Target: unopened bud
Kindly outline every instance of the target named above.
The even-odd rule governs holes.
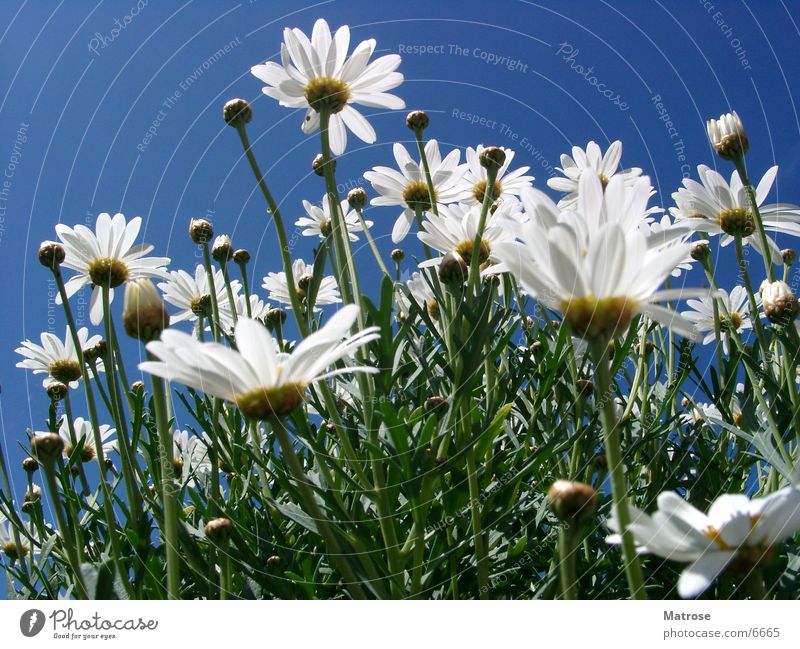
[[[391,251],[390,256],[394,262],[399,263],[404,259],[405,255],[404,251],[400,248],[396,248]]]
[[[794,319],[800,312],[800,305],[797,298],[793,293],[787,283],[781,280],[770,282],[765,279],[760,288],[760,290],[764,312],[768,319],[773,323],[785,323]]]
[[[234,251],[232,258],[234,262],[240,265],[245,265],[250,262],[251,256],[248,250],[243,248],[241,248]]]
[[[211,249],[212,256],[218,263],[226,262],[232,258],[233,251],[231,239],[228,235],[223,234],[216,237]]]
[[[500,147],[492,146],[484,148],[479,157],[480,164],[485,168],[490,169],[490,168],[499,169],[504,164],[506,157],[505,150]]]
[[[204,219],[190,219],[189,234],[192,241],[197,244],[205,244],[211,241],[213,234],[213,227],[211,223]]]
[[[31,440],[31,445],[34,456],[41,462],[47,465],[51,465],[62,453],[65,445],[64,441],[58,434],[52,433],[36,433]]]
[[[279,556],[275,555],[273,555],[267,558],[267,565],[271,567],[275,567],[279,565],[281,560]]]
[[[415,132],[422,131],[428,127],[430,122],[429,118],[425,111],[420,110],[416,110],[409,113],[406,118],[406,124],[408,128]]]
[[[456,253],[447,253],[442,259],[439,266],[438,273],[440,279],[445,285],[452,286],[460,286],[468,279],[469,267],[462,257]]]
[[[145,343],[159,338],[162,331],[169,325],[170,317],[164,304],[152,281],[146,278],[140,278],[127,283],[125,293],[124,305],[122,319],[127,334]]]
[[[59,381],[51,381],[47,384],[46,391],[51,401],[56,402],[63,400],[67,396],[68,388],[65,384]]]
[[[29,474],[33,474],[37,471],[39,467],[39,463],[32,457],[27,457],[22,461],[22,466],[25,472]]]
[[[578,393],[582,396],[587,397],[592,394],[594,389],[594,385],[592,381],[588,379],[576,379],[576,386]]]
[[[52,270],[56,270],[65,259],[66,253],[62,244],[52,241],[44,241],[40,246],[38,252],[38,259],[42,265]]]
[[[241,124],[242,125],[249,123],[252,119],[252,109],[249,103],[245,99],[235,98],[225,103],[223,110],[223,116],[226,123],[235,127]]]
[[[589,484],[564,480],[557,480],[550,488],[548,492],[548,505],[559,520],[570,523],[578,523],[590,517],[594,512],[596,504],[596,492]]]
[[[787,266],[792,266],[796,260],[797,256],[795,250],[788,248],[782,250],[781,254],[783,262]]]
[[[424,404],[423,409],[426,413],[440,415],[444,414],[447,410],[449,406],[447,399],[441,396],[432,396],[427,399]]]
[[[312,169],[317,176],[324,177],[325,173],[325,163],[323,153],[317,154],[312,162]],[[331,156],[329,162],[332,172],[335,172],[336,168],[336,159]]]
[[[707,131],[710,142],[719,156],[726,160],[733,160],[746,154],[749,149],[749,142],[741,120],[735,111],[720,115],[719,120],[711,119],[707,121]]]
[[[41,500],[42,492],[40,487],[35,484],[31,484],[24,494],[24,502],[29,502],[33,503],[37,502]]]
[[[233,531],[233,525],[230,519],[226,518],[216,518],[208,522],[205,526],[204,531],[206,536],[213,542],[218,544],[226,542],[230,539]]]
[[[711,251],[709,242],[706,240],[702,240],[693,243],[690,250],[690,254],[693,259],[702,263],[709,259]]]
[[[267,326],[272,329],[283,324],[286,320],[287,316],[287,312],[283,309],[279,307],[273,307],[268,310],[265,319]]]
[[[84,349],[83,352],[84,361],[88,364],[93,365],[99,360],[104,359],[108,351],[108,346],[106,340],[99,340],[94,346]]]
[[[348,202],[353,209],[361,210],[367,205],[367,193],[362,187],[358,187],[353,189],[348,193],[347,198]]]
[[[141,381],[136,381],[131,384],[130,388],[131,392],[138,395],[143,393],[145,389],[145,384]]]

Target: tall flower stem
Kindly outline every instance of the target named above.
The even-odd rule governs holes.
[[[561,584],[562,598],[566,600],[573,600],[577,599],[576,563],[579,535],[579,528],[573,524],[565,524],[559,529],[558,540],[558,545],[560,558],[559,565],[560,582]]]
[[[280,444],[282,455],[298,487],[302,499],[329,551],[340,570],[348,588],[354,598],[359,599],[365,599],[366,597],[346,557],[342,552],[339,544],[324,515],[318,505],[309,482],[298,459],[288,433],[283,421],[276,421],[272,427]]]
[[[480,254],[483,235],[486,226],[489,210],[493,200],[493,191],[498,171],[498,166],[491,165],[486,169],[487,173],[486,189],[483,198],[477,231],[473,244],[469,270],[469,295],[474,294],[478,285],[480,272]]]
[[[228,302],[230,306],[233,325],[235,326],[238,320],[236,306],[230,280],[227,260],[221,260],[220,265],[224,280]],[[247,298],[246,296],[248,312],[249,314],[249,295]]]
[[[236,124],[236,128],[249,163],[268,206],[268,212],[272,217],[275,223],[283,266],[288,286],[296,286],[292,270],[291,256],[283,221],[279,208],[268,187],[252,150],[243,120],[239,120]],[[308,324],[303,317],[303,311],[296,291],[289,290],[289,298],[298,327],[303,337],[307,336],[309,332]]]
[[[52,502],[52,509],[55,514],[63,548],[67,556],[70,567],[72,571],[76,594],[79,599],[87,599],[88,595],[82,577],[80,560],[78,554],[78,546],[77,539],[70,532],[62,506],[55,478],[55,461],[46,459],[42,464],[47,489]]]
[[[466,454],[471,521],[475,556],[477,567],[479,594],[480,599],[487,599],[490,586],[488,558],[487,550],[482,528],[480,497],[474,447],[470,447]]]
[[[178,526],[177,491],[172,474],[173,441],[167,411],[165,382],[153,374],[152,381],[153,403],[156,419],[161,477],[161,491],[163,510],[163,536],[165,547],[167,574],[167,599],[180,599],[180,558],[178,542]],[[148,359],[155,359],[148,353]],[[212,468],[212,474],[216,472]]]
[[[420,128],[414,129],[415,139],[422,164],[428,190],[431,210],[434,214],[438,216],[437,196],[430,171],[429,162],[425,150],[422,137],[423,130]]]
[[[603,406],[601,412],[603,423],[605,451],[612,491],[612,499],[622,541],[622,549],[626,577],[631,595],[635,599],[646,599],[643,577],[633,537],[629,529],[631,518],[627,500],[627,493],[621,449],[620,432],[616,415],[611,382],[608,340],[602,339],[592,343],[592,350],[596,365],[595,373],[597,402]]]
[[[247,317],[252,319],[252,312],[250,300],[250,296],[249,281],[247,271],[246,263],[242,262],[237,262],[242,280],[243,292],[245,299]]]
[[[127,570],[123,571],[121,550],[118,535],[119,529],[113,506],[113,498],[107,475],[108,469],[102,445],[98,415],[92,387],[89,379],[89,375],[69,302],[60,268],[56,267],[52,271],[62,303],[68,328],[71,336],[81,370],[90,422],[91,422],[100,479],[100,488],[103,495],[103,510],[108,532],[108,536],[111,546],[111,553],[112,561],[127,593],[130,597],[134,596],[133,584],[127,577]]]
[[[355,208],[358,217],[364,233],[376,261],[384,274],[391,278],[391,275],[384,263],[370,230],[366,223],[361,208]]]

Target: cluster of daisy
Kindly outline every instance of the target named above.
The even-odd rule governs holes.
[[[422,140],[430,119],[420,110],[406,119],[417,140],[417,156],[396,142],[393,166],[376,166],[362,175],[375,191],[370,206],[392,208],[391,241],[401,243],[413,229],[426,254],[407,282],[398,281],[402,250],[391,253],[398,269],[394,294],[398,322],[428,322],[435,343],[448,348],[448,329],[483,286],[491,287],[496,308],[533,299],[548,317],[559,317],[575,338],[572,360],[595,362],[595,380],[601,384],[612,341],[629,332],[633,323],[658,326],[694,342],[715,343],[722,356],[744,353],[749,332],[763,336],[762,318],[796,336],[795,320],[800,308],[787,282],[774,276],[774,264],[792,265],[792,254],[777,247],[776,235],[800,236],[800,206],[764,203],[778,175],[773,166],[752,189],[742,163],[749,143],[736,113],[710,122],[708,134],[718,154],[736,165],[729,182],[705,164],[698,167],[699,182],[686,178],[667,211],[650,203],[656,191],[640,167],[621,168],[622,144],[616,140],[603,152],[595,141],[561,156],[560,176],[547,180],[548,187],[562,194],[556,201],[536,186],[527,166],[513,166],[513,149],[480,145],[443,151],[436,139]],[[134,494],[140,466],[154,455],[152,447],[139,459],[127,427],[143,404],[143,386],[118,386],[125,372],[111,312],[115,288],[126,288],[122,319],[126,332],[144,343],[147,357],[137,368],[153,378],[153,408],[163,470],[184,489],[219,489],[220,441],[236,423],[262,443],[262,421],[274,426],[279,437],[287,420],[305,407],[304,415],[322,418],[319,403],[308,403],[317,390],[354,410],[374,386],[369,375],[379,372],[370,345],[393,333],[370,326],[351,291],[357,284],[349,246],[364,235],[387,276],[371,231],[376,223],[363,217],[368,197],[361,188],[344,199],[328,191],[317,204],[303,200],[304,215],[294,225],[321,247],[311,264],[282,250],[283,268],[262,276],[263,298],[250,290],[250,254],[202,219],[191,220],[189,234],[205,256],[193,270],[169,269],[169,258],[152,256],[153,245],[138,242],[142,219],[100,213],[94,227],[56,225],[57,240],[41,245],[38,258],[54,274],[69,323],[63,340],[49,331],[20,344],[18,366],[46,376],[43,384],[53,404],[64,401],[65,413],[57,418],[53,407],[48,430],[31,435],[32,456],[50,474],[64,461],[85,484],[83,464],[97,460],[103,477],[118,453],[125,485]],[[652,515],[627,504],[615,420],[636,406],[613,406],[603,411],[613,502],[610,543],[622,543],[628,565],[636,562],[633,550],[689,563],[677,586],[682,597],[698,596],[722,573],[758,570],[780,542],[800,530],[800,490],[792,485],[760,498],[724,495],[704,515],[675,493],[662,493]],[[280,60],[252,67],[266,94],[288,107],[305,109],[302,132],[321,130],[323,152],[313,167],[332,186],[334,159],[346,149],[348,129],[367,144],[376,141],[375,130],[353,104],[386,109],[403,109],[403,101],[389,92],[402,83],[399,55],[384,55],[371,62],[375,40],[362,41],[349,56],[350,32],[345,25],[334,32],[320,19],[309,37],[299,29],[285,29]],[[764,257],[768,276],[756,293],[745,270],[743,284],[721,289],[714,278],[709,237],[720,235],[721,245],[752,246]],[[160,379],[185,386],[211,403],[213,436],[176,428],[175,404],[164,392]],[[594,493],[575,483],[562,483],[550,496],[557,517],[575,524],[594,509]],[[740,424],[744,386],[731,388],[723,409],[700,403],[679,421],[688,427],[701,420],[724,421],[723,410]],[[0,518],[0,541],[7,556],[19,559],[37,541],[41,528],[14,537]],[[68,301],[83,287],[91,287],[90,321],[104,332],[75,327]],[[244,128],[253,116],[248,102],[235,100],[225,105],[224,119],[239,130],[250,155]],[[670,287],[670,281],[685,277],[699,263],[711,286],[703,288]],[[312,493],[304,502],[333,555],[337,553]],[[87,417],[73,417],[69,394],[82,385],[87,393]],[[106,404],[114,425],[101,424],[93,401],[95,391]],[[296,342],[286,337],[288,312],[294,317],[299,334]],[[279,229],[282,225],[263,178],[256,172]],[[205,528],[210,539],[227,528],[216,519]],[[302,497],[309,479],[297,471],[294,476]],[[294,458],[292,445],[279,438],[285,458]],[[167,513],[170,490],[162,486],[159,493]],[[69,526],[59,518],[59,534],[69,535]],[[769,418],[769,394],[759,410]],[[688,308],[679,312],[674,305],[684,299]],[[345,382],[340,375],[355,375],[359,380]],[[75,273],[64,282],[62,268]],[[738,374],[724,377],[736,386]]]

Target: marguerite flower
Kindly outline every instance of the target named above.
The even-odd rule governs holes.
[[[64,247],[66,256],[62,266],[79,272],[67,281],[65,287],[68,298],[85,285],[91,285],[90,317],[92,324],[98,325],[102,320],[102,286],[110,288],[109,301],[113,300],[114,289],[130,279],[164,277],[169,258],[145,256],[155,248],[150,244],[134,244],[141,227],[141,217],[136,217],[127,222],[123,214],[119,213],[112,218],[108,213],[102,213],[97,217],[95,233],[80,224],[72,228],[62,224],[56,225],[56,232]],[[60,295],[55,300],[60,304]]]
[[[684,289],[658,290],[665,279],[686,255],[688,248],[687,244],[669,246],[663,249],[648,248],[645,235],[637,229],[627,231],[618,223],[610,221],[584,239],[571,222],[559,222],[546,233],[530,222],[522,223],[506,220],[504,225],[517,240],[511,241],[496,241],[492,247],[492,252],[525,289],[547,307],[560,311],[575,334],[591,339],[603,340],[625,331],[634,315],[643,313],[691,339],[697,336],[690,321],[656,302],[683,297],[687,294],[701,294],[705,291],[688,291]]]
[[[418,238],[424,243],[445,255],[451,253],[458,255],[467,265],[471,264],[475,241],[478,230],[482,208],[480,204],[469,206],[463,205],[444,207],[440,216],[429,212],[423,225],[423,230],[418,233]],[[492,258],[493,244],[508,238],[508,232],[501,224],[502,218],[507,217],[516,207],[515,203],[504,202],[500,205],[493,215],[488,215],[480,244],[479,261],[482,266]],[[436,265],[441,262],[441,257],[428,260],[420,264],[421,268]]]
[[[270,309],[270,305],[254,294],[250,294],[250,313],[248,316],[247,305],[247,301],[244,294],[239,293],[234,295],[234,303],[237,319],[250,317],[255,320],[263,320]],[[220,318],[221,324],[226,331],[232,332],[234,327],[234,320],[231,312],[230,303],[226,296],[223,302],[220,303]]]
[[[11,561],[22,560],[31,552],[31,537],[35,542],[33,548],[34,555],[38,555],[42,540],[38,531],[37,527],[24,522],[22,522],[23,529],[18,534],[21,547],[17,545],[11,522],[7,518],[0,510],[0,549]]]
[[[708,589],[717,577],[724,571],[745,576],[765,563],[771,557],[776,546],[800,530],[800,489],[788,487],[764,497],[751,500],[745,495],[723,494],[712,504],[707,516],[674,493],[665,491],[657,499],[658,509],[651,516],[631,506],[633,521],[629,527],[640,552],[649,552],[664,558],[691,564],[682,573],[678,583],[678,594],[684,598],[693,598]],[[620,543],[619,534],[609,536],[609,543]],[[608,524],[614,531],[618,531],[617,521],[613,519]]]
[[[366,65],[376,46],[375,39],[363,40],[347,59],[350,40],[349,26],[341,26],[332,37],[327,21],[320,19],[315,23],[310,41],[300,29],[284,29],[284,42],[281,46],[281,65],[271,62],[251,67],[251,73],[266,84],[263,93],[274,98],[283,106],[307,109],[302,128],[305,133],[312,133],[320,127],[319,111],[326,110],[330,113],[330,141],[332,152],[338,156],[345,151],[348,128],[364,142],[373,143],[376,139],[375,131],[366,119],[351,104],[359,104],[373,108],[400,109],[405,107],[403,100],[386,92],[399,86],[403,80],[403,75],[395,71],[402,59],[396,54],[385,55]]]
[[[765,255],[746,192],[737,171],[733,171],[729,185],[719,173],[705,165],[698,165],[698,173],[702,184],[688,178],[683,180],[683,187],[671,195],[677,207],[670,208],[670,212],[695,230],[722,235],[721,244],[725,246],[733,242],[736,235],[740,235],[744,243],[752,245],[760,254]],[[773,166],[764,175],[755,190],[757,201],[765,230],[799,236],[800,232],[800,206],[789,204],[778,204],[762,205],[774,182],[778,170],[778,166]],[[768,237],[769,253],[772,263],[781,264],[783,260],[778,245]]]
[[[438,303],[435,295],[429,283],[431,280],[423,275],[423,272],[415,271],[405,285],[405,290],[397,289],[398,318],[402,320],[408,318],[411,313],[412,303],[411,298],[415,302],[418,307],[426,310],[432,321],[437,322],[440,316]]]
[[[718,307],[721,328],[723,349],[725,354],[729,354],[730,338],[733,333],[740,334],[746,329],[751,329],[753,325],[750,316],[750,306],[747,291],[743,286],[735,286],[729,294],[725,289],[720,289],[717,294],[717,299],[723,302]],[[703,296],[697,299],[689,299],[686,304],[692,309],[681,312],[682,316],[693,322],[697,332],[706,334],[702,343],[706,344],[715,341],[714,296]],[[760,303],[760,297],[756,296],[757,302]]]
[[[282,303],[287,309],[291,309],[288,281],[284,272],[270,273],[263,279],[262,287],[268,291],[268,298],[274,301]],[[295,284],[291,289],[296,291],[301,302],[305,302],[310,284],[313,278],[314,270],[313,264],[307,264],[302,260],[295,260],[292,265],[292,272]],[[341,302],[338,286],[333,276],[324,276],[321,280],[314,302],[314,310],[318,310],[318,305],[332,304]]]
[[[277,343],[262,323],[245,318],[238,321],[234,332],[238,352],[216,343],[202,343],[186,333],[167,329],[163,332],[161,340],[149,343],[146,348],[158,360],[141,363],[139,367],[144,371],[235,403],[245,416],[259,421],[289,414],[303,402],[308,384],[347,372],[376,372],[375,367],[349,367],[327,370],[331,366],[350,355],[358,348],[379,337],[378,327],[370,327],[349,336],[350,330],[357,317],[358,307],[348,304],[338,311],[323,327],[300,342],[290,353],[278,352]]]
[[[211,298],[207,274],[205,268],[202,264],[197,264],[193,277],[184,270],[179,270],[170,272],[165,282],[158,283],[158,287],[162,292],[166,302],[180,309],[176,314],[169,316],[172,324],[186,320],[195,321],[201,315],[208,316],[211,312]],[[222,308],[227,301],[227,292],[223,273],[221,269],[216,269],[213,273],[214,287],[218,305]],[[231,280],[231,289],[236,295],[241,287],[239,280]]]
[[[504,164],[498,170],[492,195],[493,200],[503,199],[513,196],[519,197],[523,189],[531,187],[534,177],[523,175],[531,168],[526,166],[507,172],[514,157],[514,151],[500,146],[505,155]],[[465,153],[467,165],[464,177],[464,190],[459,200],[471,205],[483,202],[487,184],[487,170],[480,162],[480,157],[485,147],[479,144],[476,149],[468,147]]]
[[[63,456],[68,459],[76,449],[80,449],[80,461],[85,463],[94,460],[97,454],[94,441],[94,434],[91,422],[81,417],[76,417],[73,423],[75,435],[74,440],[66,418],[62,420],[58,433],[64,441]],[[117,441],[110,439],[116,431],[108,425],[99,425],[99,431],[104,454],[117,449]]]
[[[742,121],[734,110],[733,112],[720,115],[719,119],[708,119],[707,124],[707,131],[710,143],[721,158],[728,160],[734,160],[737,156],[746,154],[749,148],[749,142]]]
[[[392,232],[392,242],[397,243],[403,240],[409,231],[417,210],[424,212],[432,209],[431,200],[422,162],[415,162],[401,143],[395,143],[393,149],[395,159],[399,170],[382,166],[375,167],[370,171],[364,173],[364,177],[380,195],[370,201],[371,205],[380,206],[402,206],[403,210],[396,220]],[[430,140],[425,146],[425,153],[429,166],[436,202],[439,206],[457,201],[462,192],[462,181],[468,165],[459,165],[460,151],[454,149],[442,160],[437,140]]]
[[[295,223],[296,227],[305,227],[301,234],[305,236],[317,236],[324,239],[332,234],[332,223],[329,202],[326,195],[322,197],[321,207],[313,205],[308,201],[304,200],[303,205],[308,216],[299,218]],[[351,241],[357,241],[358,237],[353,233],[363,231],[360,221],[356,212],[350,209],[349,201],[345,198],[340,202],[340,214]],[[365,221],[368,228],[372,226],[372,221]]]
[[[173,465],[175,478],[183,485],[192,487],[197,483],[204,486],[212,471],[212,465],[209,455],[208,446],[205,440],[199,437],[190,434],[184,430],[174,430],[173,435]]]
[[[576,205],[579,194],[579,180],[584,171],[588,171],[600,180],[602,188],[606,187],[612,178],[616,176],[623,178],[626,184],[638,177],[642,172],[641,168],[618,169],[622,153],[622,142],[614,141],[603,155],[598,144],[590,140],[585,151],[576,145],[572,149],[572,156],[561,154],[561,168],[556,168],[566,177],[548,179],[548,185],[551,189],[567,193],[559,202],[559,207],[565,208],[571,208]]]
[[[32,370],[34,374],[45,373],[49,376],[42,381],[45,387],[53,380],[66,384],[73,388],[77,388],[79,380],[82,375],[82,370],[68,326],[65,330],[65,337],[63,341],[53,334],[45,331],[40,335],[41,345],[25,339],[15,351],[26,359],[19,362],[15,366]],[[78,330],[77,335],[82,350],[95,346],[101,339],[100,335],[89,336],[88,329],[84,327]],[[98,359],[96,366],[99,371],[103,371],[103,361]]]

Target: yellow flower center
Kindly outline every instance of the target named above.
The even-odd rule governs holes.
[[[2,547],[3,551],[10,559],[15,560],[20,558],[24,558],[28,553],[28,547],[23,544],[20,552],[16,544],[13,540],[11,540],[5,543],[4,543]]]
[[[81,446],[80,457],[81,461],[85,463],[92,461],[95,457],[95,448],[89,443],[85,441],[82,447]],[[65,445],[64,453],[67,457],[71,456],[74,450],[74,446],[68,441]]]
[[[461,256],[467,265],[471,265],[472,256],[474,248],[474,240],[471,239],[460,242],[455,248],[454,252]],[[482,264],[488,260],[490,252],[490,245],[487,241],[482,239],[479,248],[479,263]]]
[[[306,385],[299,383],[288,383],[279,387],[259,388],[236,397],[236,404],[246,417],[257,420],[267,420],[287,415],[297,408],[303,401]]]
[[[332,114],[340,112],[346,105],[351,95],[349,87],[342,80],[329,77],[317,77],[310,80],[306,85],[304,89],[304,94],[306,99],[311,107],[319,113],[322,109],[327,109]]]
[[[65,359],[53,360],[48,366],[48,370],[51,377],[62,383],[67,384],[73,381],[80,379],[82,375],[80,366],[77,361]]]
[[[722,230],[728,235],[746,237],[752,235],[755,231],[755,222],[752,214],[749,209],[737,207],[723,210],[717,215],[717,222]]]
[[[737,548],[732,547],[723,540],[718,529],[710,525],[702,533],[707,537],[722,551],[736,551],[736,555],[727,568],[727,572],[737,575],[746,575],[771,558],[773,551],[772,547],[760,543],[752,545],[744,545]],[[749,518],[751,532],[762,517],[755,515]]]
[[[331,220],[327,219],[320,222],[320,231],[323,236],[327,238],[331,235],[332,231],[332,227]]]
[[[609,182],[609,181],[608,177],[601,173],[599,173],[598,176],[600,180],[601,184],[603,190],[605,190]]]
[[[440,308],[437,301],[435,299],[428,301],[427,306],[426,304],[427,311],[431,319],[435,321],[438,321],[440,317]]]
[[[430,196],[426,182],[420,180],[410,182],[405,188],[403,192],[403,198],[407,206],[412,209],[423,211],[431,209],[431,205]]]
[[[479,203],[483,203],[487,186],[487,179],[482,179],[473,185],[472,192],[473,196]],[[503,190],[502,184],[499,181],[495,181],[493,185],[492,194],[492,200],[497,199],[502,194]]]
[[[737,331],[742,324],[743,318],[739,312],[734,311],[728,316],[720,313],[720,322],[722,329],[732,332]]]
[[[174,476],[176,479],[180,479],[183,474],[184,460],[180,457],[174,457],[172,462],[173,466]]]
[[[106,286],[113,288],[119,286],[127,280],[129,275],[129,270],[126,264],[118,259],[105,257],[93,259],[88,266],[88,274],[92,282],[96,286]]]
[[[627,329],[638,305],[635,299],[625,296],[609,297],[598,299],[592,295],[563,300],[560,307],[565,319],[575,334],[585,338],[612,338]]]

